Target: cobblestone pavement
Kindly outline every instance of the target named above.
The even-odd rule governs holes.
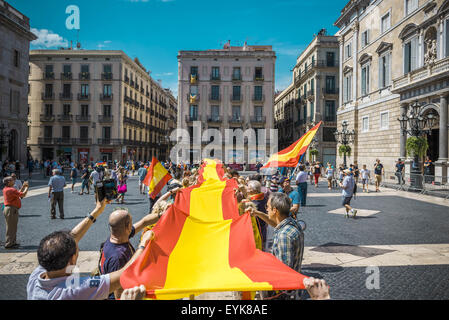
[[[359,211],[356,219],[345,219],[342,213],[340,190],[329,191],[323,181],[318,189],[308,184],[308,206],[301,209],[300,218],[307,223],[303,269],[304,274],[325,279],[331,287],[331,296],[335,299],[449,299],[449,200],[382,188],[380,193],[359,194],[352,204]],[[94,195],[73,195],[67,187],[65,191],[65,219],[50,220],[47,189],[35,187],[24,200],[20,211],[18,239],[22,246],[19,250],[10,251],[0,248],[0,299],[26,299],[26,285],[29,274],[37,264],[36,249],[41,238],[54,230],[71,229],[94,208]],[[79,266],[82,272],[90,272],[97,264],[99,244],[108,237],[107,218],[118,204],[110,204],[80,242]],[[143,217],[148,211],[148,197],[138,193],[137,177],[131,177],[124,206],[128,207],[135,221]],[[239,295],[233,292],[203,294],[195,299],[238,299]],[[378,267],[378,286],[369,289],[373,273],[372,266]],[[4,242],[5,230],[4,219],[0,219],[0,243]],[[133,245],[137,245],[139,236],[132,239]],[[74,190],[79,192],[79,183]]]

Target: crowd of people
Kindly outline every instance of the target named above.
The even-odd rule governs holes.
[[[142,252],[154,236],[151,229],[154,225],[173,203],[178,190],[198,184],[199,165],[174,164],[170,162],[163,164],[173,177],[159,194],[155,198],[149,197],[149,213],[142,219],[134,223],[131,215],[126,208],[120,208],[113,211],[108,218],[110,234],[100,246],[100,257],[97,269],[91,277],[81,277],[76,288],[71,287],[71,282],[66,280],[72,276],[71,271],[76,264],[79,253],[78,243],[104,210],[113,200],[95,198],[96,208],[70,231],[56,231],[41,239],[37,252],[39,265],[31,274],[27,286],[27,299],[138,299],[145,296],[145,290],[142,286],[126,290],[122,290],[119,279],[122,273]],[[300,205],[299,193],[291,187],[289,178],[281,176],[277,183],[270,183],[267,188],[267,178],[257,173],[244,178],[237,171],[225,166],[225,175],[227,179],[236,179],[238,186],[235,193],[240,214],[250,213],[257,248],[271,253],[281,261],[293,269],[300,271],[303,249],[303,227],[298,223],[297,215]],[[129,186],[120,192],[120,185],[128,185],[127,178],[137,172],[139,184],[137,187],[140,193],[147,193],[146,187],[143,183],[149,163],[138,162],[110,165],[98,164],[93,166],[86,164],[78,166],[75,162],[70,170],[71,190],[75,194],[73,186],[81,180],[81,194],[93,192],[97,195],[95,183],[104,179],[116,179],[119,196],[116,201],[122,204]],[[4,177],[5,217],[10,220],[17,219],[22,200],[28,192],[28,183],[24,183],[20,190],[14,188],[16,181],[12,176]],[[64,194],[63,190],[67,183],[61,169],[51,165],[52,174],[48,184],[48,195],[52,204],[50,215],[52,219],[56,218],[56,205],[58,205],[60,218],[64,219]],[[329,288],[324,280],[308,278],[303,282],[312,299],[329,299]],[[290,299],[298,297],[293,290],[280,292],[266,292],[262,297],[269,299]],[[14,221],[6,226],[16,225],[16,229],[10,227],[7,232],[7,248],[16,248],[15,235],[18,221]],[[130,239],[142,232],[140,244],[136,250],[132,245]],[[272,233],[271,241],[267,241],[269,232]],[[277,176],[272,176],[270,182],[275,181]]]

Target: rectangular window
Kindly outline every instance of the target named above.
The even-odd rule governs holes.
[[[233,80],[241,80],[241,68],[239,67],[234,67],[233,70]]]
[[[217,105],[212,105],[211,108],[211,115],[212,119],[217,120],[219,117],[219,106]]]
[[[255,67],[255,79],[258,80],[264,79],[263,74],[263,68],[261,67]]]
[[[369,130],[369,118],[370,117],[366,116],[362,118],[362,132],[368,132]]]
[[[350,41],[345,47],[345,59],[347,59],[351,57],[352,55],[352,44]]]
[[[63,84],[63,96],[66,97],[70,97],[71,93],[71,84]]]
[[[198,93],[198,86],[190,86],[190,95],[192,96],[196,96]]]
[[[81,84],[81,96],[86,97],[90,96],[89,95],[89,85],[87,84]]]
[[[10,90],[10,112],[17,113],[21,112],[20,111],[20,92],[15,90]]]
[[[70,115],[71,111],[71,105],[69,104],[64,104],[63,107],[63,115]]]
[[[62,129],[62,138],[66,138],[66,139],[71,137],[70,131],[71,127],[69,126],[63,126]]]
[[[103,127],[103,139],[108,140],[110,140],[111,136],[111,127]]]
[[[386,13],[381,19],[381,33],[383,33],[389,29],[390,29],[391,25],[391,20],[390,13]]]
[[[405,0],[405,15],[407,16],[413,12],[413,11],[417,9],[418,5],[418,0]]]
[[[111,115],[111,105],[103,105],[103,115],[106,116],[110,117]]]
[[[84,116],[88,116],[89,114],[89,105],[81,105],[81,115]]]
[[[241,87],[239,86],[233,86],[233,100],[240,100]]]
[[[418,67],[418,39],[419,38],[415,37],[408,42],[404,44],[404,74],[406,74],[414,70]]]
[[[220,71],[219,67],[212,67],[211,79],[214,80],[219,80],[220,78]]]
[[[189,112],[190,118],[191,121],[195,121],[198,120],[198,106],[194,105],[191,105],[190,108]]]
[[[81,73],[88,73],[89,71],[89,65],[81,65]]]
[[[361,74],[361,95],[364,96],[368,94],[369,94],[370,73],[370,65],[366,65],[362,67]]]
[[[52,116],[53,114],[53,105],[51,104],[45,104],[45,115],[48,116]]]
[[[343,102],[345,102],[345,103],[351,100],[352,100],[351,89],[352,91],[352,75],[349,75],[344,77],[343,97]]]
[[[261,121],[263,116],[263,107],[261,106],[255,106],[254,109],[255,116],[257,121]]]
[[[112,85],[110,84],[104,84],[103,89],[103,95],[108,97],[112,96]]]
[[[307,119],[307,105],[305,105],[303,111],[303,118],[305,122]]]
[[[219,86],[215,85],[211,86],[211,98],[214,100],[218,100],[219,98]]]
[[[53,127],[51,126],[45,126],[44,129],[44,138],[52,138],[53,136]]]
[[[391,54],[389,53],[379,58],[381,59],[380,60],[379,67],[379,89],[384,88],[390,85],[390,80],[391,60]]]
[[[67,75],[71,73],[71,65],[63,65],[63,72],[66,76]]]
[[[314,116],[314,110],[315,112],[314,107],[314,102],[310,102],[310,117],[313,118]]]
[[[325,100],[325,121],[330,122],[336,122],[336,112],[335,101],[331,100],[327,100],[326,102]]]
[[[336,64],[335,53],[333,52],[326,52],[326,63],[327,67],[334,67]]]
[[[324,127],[323,128],[323,141],[326,142],[336,142],[334,133],[337,129],[338,128]]]
[[[53,84],[45,84],[45,96],[47,97],[51,97],[53,94]]]
[[[19,67],[20,59],[20,54],[18,50],[14,50],[13,63],[13,64],[15,67]]]
[[[193,75],[198,75],[198,67],[196,66],[191,66],[190,70],[190,74]]]
[[[449,55],[449,19],[445,20],[445,51],[446,49],[445,56],[448,57]]]
[[[103,72],[106,73],[112,73],[112,65],[110,64],[106,64],[104,65],[103,66]]]
[[[361,38],[362,44],[362,48],[368,45],[369,43],[369,30],[366,30],[362,33]]]
[[[385,130],[389,128],[389,112],[382,112],[380,115],[380,128],[381,130]]]
[[[232,119],[235,120],[240,120],[241,115],[240,110],[240,106],[233,106],[232,109]]]
[[[89,127],[87,126],[80,126],[80,138],[83,139],[88,139],[89,135],[88,131]]]
[[[255,86],[254,88],[254,92],[255,100],[257,101],[261,101],[262,99],[262,88],[264,87],[260,86]]]
[[[335,76],[326,76],[326,88],[325,86],[326,93],[330,94],[334,94],[338,93],[336,91],[335,79]]]

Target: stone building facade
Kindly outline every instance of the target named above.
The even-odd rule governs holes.
[[[448,121],[447,110],[447,96],[449,92],[449,48],[449,1],[438,0],[403,0],[399,1],[387,0],[380,1],[352,0],[343,9],[335,25],[341,29],[336,33],[339,37],[341,58],[340,65],[340,107],[337,114],[338,124],[343,120],[349,121],[349,129],[356,129],[356,138],[349,161],[358,160],[358,164],[366,164],[371,168],[377,158],[381,159],[387,171],[393,171],[395,162],[400,156],[403,160],[407,157],[405,147],[407,137],[401,133],[398,118],[409,110],[410,105],[417,102],[423,106],[422,116],[434,111],[438,118],[432,130],[432,135],[426,137],[430,146],[428,154],[436,164],[436,175],[447,176]],[[338,162],[343,162],[339,157]]]
[[[30,54],[29,100],[30,106],[30,137],[28,141],[34,159],[55,159],[59,158],[82,162],[88,161],[141,160],[151,160],[152,155],[161,160],[168,160],[168,140],[167,135],[174,127],[174,123],[169,127],[169,116],[173,118],[177,110],[176,101],[170,91],[165,89],[150,76],[150,72],[144,68],[137,58],[132,60],[123,51],[93,50],[67,50],[33,50]]]
[[[189,130],[192,135],[195,122],[201,124],[201,129],[218,129],[224,140],[225,134],[225,129],[240,129],[244,131],[251,128],[256,129],[272,129],[273,125],[274,81],[276,56],[271,46],[252,46],[234,47],[228,42],[222,49],[198,51],[180,51],[178,55],[178,104],[179,108],[178,117],[178,127]],[[236,152],[231,157],[235,160],[244,156],[243,163],[256,162],[249,159],[264,157],[268,154],[259,154],[257,150],[248,151],[248,143],[243,150],[233,151],[223,149],[221,154],[225,160],[225,152]],[[191,152],[191,162],[200,149],[192,146]],[[266,131],[266,144],[270,144],[269,130]],[[236,162],[241,165],[243,161],[231,161]]]
[[[0,0],[0,160],[19,160],[22,164],[26,163],[28,156],[26,141],[28,134],[28,81],[29,49],[30,41],[35,40],[36,36],[30,32],[29,18],[24,15],[3,0]]]
[[[336,144],[334,134],[336,127],[336,111],[338,107],[339,65],[339,46],[337,37],[327,35],[323,28],[308,46],[298,57],[292,73],[292,83],[275,98],[275,126],[279,131],[279,149],[285,148],[298,139],[311,128],[321,121],[323,121],[322,125],[316,135],[316,143],[313,147],[320,153],[312,159],[308,153],[305,156],[304,160],[317,160],[325,163],[329,162],[335,165],[336,157]]]

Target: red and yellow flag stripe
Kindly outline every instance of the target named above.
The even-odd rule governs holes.
[[[250,214],[239,215],[236,198],[234,193],[238,183],[233,179],[225,180],[222,164],[212,160],[206,160],[200,171],[199,184],[178,191],[175,201],[154,228],[155,238],[136,261],[124,272],[121,278],[122,288],[128,288],[143,284],[147,287],[147,298],[158,299],[175,299],[208,292],[221,291],[242,291],[303,289],[303,276],[282,263],[272,255],[256,249]]]
[[[155,199],[156,197],[167,183],[173,178],[169,173],[157,159],[153,156],[151,166],[147,170],[147,174],[142,182],[149,187],[149,192],[151,199]]]

